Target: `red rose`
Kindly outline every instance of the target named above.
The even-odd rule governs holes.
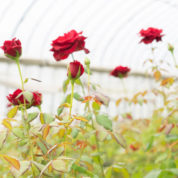
[[[51,51],[55,52],[53,54],[53,55],[56,61],[64,60],[65,59],[72,53],[76,51],[83,50],[86,52],[84,53],[89,53],[89,50],[85,48],[85,41],[86,37],[82,36],[82,32],[78,33],[74,30],[72,30],[69,32],[64,34],[64,36],[60,36],[55,40],[51,43],[52,47]]]
[[[165,35],[161,34],[163,30],[162,29],[158,29],[150,27],[151,28],[149,28],[146,30],[142,29],[139,33],[141,37],[143,37],[141,41],[139,42],[142,42],[146,44],[149,44],[153,42],[153,40],[156,40],[157,42],[161,41],[163,36]]]
[[[4,44],[1,48],[4,50],[4,54],[8,57],[14,59],[21,56],[22,50],[21,44],[20,40],[16,40],[16,38],[13,38],[10,42],[10,40],[4,42]]]
[[[76,61],[70,62],[68,69],[68,74],[67,74],[70,78],[75,79],[79,78],[84,72],[84,68],[82,64],[78,61],[74,60]]]
[[[37,106],[41,105],[42,101],[42,94],[38,92],[33,92],[33,95],[32,106]]]
[[[111,71],[110,75],[121,78],[126,77],[127,77],[127,75],[130,70],[130,68],[121,66],[117,66],[113,71]]]
[[[24,97],[22,92],[24,92],[20,89],[16,89],[18,90],[15,90],[13,94],[9,94],[9,96],[7,96],[8,101],[9,99],[10,105],[17,105],[24,104]],[[32,106],[36,106],[41,105],[42,101],[41,99],[42,97],[41,93],[36,92],[32,92],[33,96],[31,103],[28,103],[30,102],[26,99],[25,98],[25,102],[27,106],[27,108],[30,108]]]

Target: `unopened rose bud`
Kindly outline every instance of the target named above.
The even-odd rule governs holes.
[[[174,49],[174,46],[169,43],[168,44],[168,50],[173,53]]]
[[[70,79],[74,80],[78,79],[82,74],[83,76],[84,71],[84,67],[83,66],[79,61],[75,60],[76,61],[71,62],[68,67],[68,74],[67,74]]]
[[[85,62],[84,60],[86,66],[89,65],[90,65],[90,60],[87,58],[85,58]]]

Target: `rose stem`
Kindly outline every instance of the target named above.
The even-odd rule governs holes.
[[[75,61],[73,53],[71,54],[73,61]]]
[[[98,153],[100,153],[100,149],[99,142],[97,136],[96,130],[94,126],[94,122],[92,118],[92,127],[94,131],[95,129],[95,138],[96,146]],[[88,95],[90,95],[90,64],[87,65],[88,80]],[[103,167],[100,155],[99,154],[98,159],[100,166],[102,174],[102,177],[105,178],[104,170]],[[91,112],[90,108],[90,104],[88,102],[88,111]]]
[[[69,121],[71,119],[71,115],[73,102],[74,86],[74,80],[71,80],[71,93],[70,106],[69,117]]]
[[[34,160],[33,151],[33,144],[31,142],[29,131],[30,127],[29,127],[27,122],[26,122],[28,115],[26,108],[26,101],[24,96],[24,109],[23,108],[21,109],[22,115],[22,119],[25,125],[25,132],[24,132],[25,134],[27,130],[27,136],[29,141],[30,147],[30,152],[32,160],[32,161]],[[21,70],[19,60],[19,58],[16,59],[16,65],[17,63],[18,70],[20,77],[22,89],[23,93],[24,91],[24,83]],[[33,168],[33,164],[31,168],[32,169],[33,177],[35,177],[35,173]],[[25,110],[25,118],[24,116],[24,112]]]
[[[171,51],[172,56],[174,61],[175,67],[178,68],[178,66],[176,62],[176,58],[175,57],[174,52]]]
[[[125,96],[127,94],[127,90],[125,86],[125,84],[123,80],[123,78],[121,78],[121,80],[124,92]]]

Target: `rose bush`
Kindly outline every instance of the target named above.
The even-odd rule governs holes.
[[[162,75],[163,66],[158,64],[151,60],[151,71],[157,85],[150,91],[140,91],[132,96],[128,96],[124,92],[124,96],[116,100],[117,110],[124,101],[124,107],[128,104],[127,112],[123,109],[115,116],[109,116],[106,108],[109,104],[110,98],[100,93],[101,88],[96,84],[92,83],[90,67],[90,60],[86,57],[84,65],[78,61],[75,60],[69,63],[67,70],[67,78],[63,83],[64,98],[57,108],[57,113],[50,114],[45,112],[41,106],[42,100],[42,94],[38,92],[31,92],[25,89],[25,85],[28,80],[24,82],[20,67],[19,56],[15,56],[15,60],[18,68],[22,89],[18,89],[11,93],[7,98],[11,106],[6,116],[2,121],[2,125],[6,128],[0,131],[0,173],[1,177],[14,178],[46,178],[51,177],[55,178],[62,177],[77,178],[81,177],[102,178],[174,178],[178,176],[177,170],[178,164],[176,155],[178,147],[177,141],[178,137],[177,126],[178,111],[176,82],[174,82],[174,78],[164,78]],[[74,32],[68,33],[58,39],[55,45],[55,59],[60,60],[79,50],[84,50],[84,37],[80,38],[81,33]],[[147,103],[153,106],[152,118],[135,118],[131,110],[133,106],[146,107]],[[115,77],[126,78],[131,68],[118,66],[109,74]],[[154,95],[154,99],[158,97],[163,105],[161,108],[148,99],[150,95]],[[75,113],[72,110],[74,99],[77,106],[81,105],[81,114]],[[84,74],[84,69],[87,76],[84,85],[80,77]],[[174,56],[174,48],[169,46],[169,50]],[[71,92],[67,90],[69,85],[71,85]],[[31,109],[27,109],[32,106],[38,106]],[[64,51],[58,50],[63,48]],[[6,55],[11,58],[12,56]]]

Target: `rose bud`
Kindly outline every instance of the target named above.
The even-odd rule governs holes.
[[[70,32],[66,33],[62,36],[59,36],[56,40],[52,41],[52,47],[50,51],[54,52],[53,55],[56,61],[64,60],[65,59],[71,54],[76,51],[84,50],[86,52],[84,53],[89,53],[89,50],[85,48],[85,41],[86,37],[82,36],[82,32],[77,33],[75,30],[71,30]]]
[[[114,70],[111,71],[110,75],[113,75],[111,76],[122,78],[127,77],[128,72],[130,72],[130,68],[121,66],[116,67]]]
[[[26,107],[29,108],[32,106],[37,106],[41,105],[42,101],[41,97],[42,99],[42,97],[41,93],[35,92],[28,92],[32,94],[32,99],[30,103],[26,98],[25,98],[22,90],[20,89],[18,89],[14,91],[13,94],[9,94],[9,96],[7,96],[8,101],[9,99],[10,105],[8,106],[15,105],[22,105],[26,104]]]
[[[142,42],[146,44],[150,44],[151,43],[155,40],[156,40],[156,42],[162,41],[162,37],[165,35],[161,34],[163,30],[162,29],[158,29],[150,27],[151,28],[149,28],[146,30],[142,29],[139,33],[141,37],[143,37],[140,42],[140,43]]]
[[[5,41],[2,47],[0,48],[3,49],[4,53],[7,57],[12,59],[15,60],[15,59],[20,57],[22,52],[22,49],[20,40],[16,40],[16,38],[14,38],[11,40]]]
[[[172,54],[174,51],[174,46],[169,43],[168,44],[168,49]]]
[[[74,60],[76,61],[70,62],[70,63],[68,67],[68,74],[67,74],[69,78],[75,80],[79,78],[84,72],[84,68],[82,64],[78,61]]]

